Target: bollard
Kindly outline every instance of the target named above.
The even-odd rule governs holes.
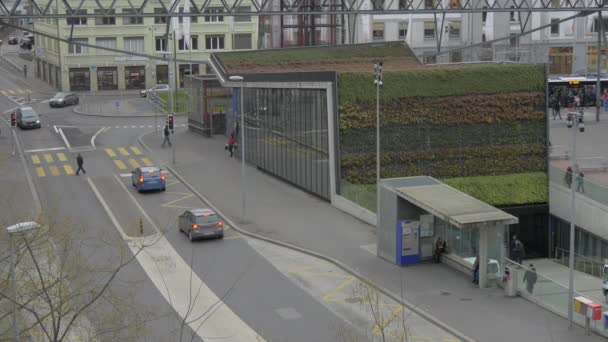
[[[143,230],[143,221],[141,217],[139,221],[140,234],[142,237],[144,233]]]

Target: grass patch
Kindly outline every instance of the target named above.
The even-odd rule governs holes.
[[[189,105],[189,93],[185,92],[178,91],[174,96],[174,99],[176,107],[175,113],[183,113],[188,111]],[[157,96],[161,101],[161,107],[164,111],[168,112],[172,111],[170,107],[170,93],[158,93]]]
[[[545,91],[545,68],[541,65],[471,65],[462,67],[385,71],[383,75],[384,86],[380,93],[381,101],[385,103],[390,103],[402,98],[417,97],[460,96],[479,94],[492,94],[531,91]],[[371,103],[375,101],[376,94],[372,72],[347,72],[338,74],[339,105]]]

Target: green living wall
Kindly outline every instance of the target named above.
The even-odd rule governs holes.
[[[545,110],[545,70],[543,65],[477,65],[469,66],[393,71],[384,71],[384,86],[381,90],[381,170],[382,178],[428,175],[444,180],[453,186],[491,204],[498,205],[541,203],[547,201],[547,136]],[[375,89],[372,73],[340,73],[338,79],[340,146],[340,171],[343,184],[365,185],[375,183],[376,106]],[[503,179],[506,184],[522,185],[508,191],[492,191]]]

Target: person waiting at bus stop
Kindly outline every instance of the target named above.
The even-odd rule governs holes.
[[[443,254],[446,250],[447,245],[445,240],[444,240],[440,237],[438,237],[435,248],[434,257],[435,262],[438,263],[441,261],[441,254]]]

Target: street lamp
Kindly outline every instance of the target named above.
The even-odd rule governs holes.
[[[243,93],[244,85],[244,79],[242,76],[234,75],[229,77],[229,80],[236,82],[240,82],[240,88],[239,92],[240,102],[240,122],[241,140],[239,149],[241,154],[241,193],[242,203],[241,218],[241,222],[245,222],[246,204],[245,179],[245,128],[243,100],[244,96],[244,91]]]
[[[17,299],[17,295],[15,275],[16,271],[14,247],[13,234],[23,233],[27,231],[39,228],[40,226],[37,222],[22,222],[5,228],[9,235],[10,239],[10,247],[11,269],[11,280],[13,292],[13,325],[15,332],[15,341],[18,342],[20,341],[19,327],[17,321],[17,307],[16,303]]]
[[[383,63],[379,62],[374,64],[374,83],[376,87],[376,140],[376,198],[376,216],[378,221],[380,206],[380,198],[379,194],[380,190],[380,178],[381,180],[380,171],[380,108],[379,99],[380,89],[383,85],[382,74],[382,69]]]
[[[569,259],[569,286],[568,309],[568,317],[570,330],[573,328],[573,309],[574,287],[574,259],[575,255],[574,251],[575,245],[575,199],[576,167],[576,139],[577,129],[573,129],[571,165],[571,171],[573,175],[572,180],[570,183],[571,190],[570,207],[570,236]],[[579,131],[584,133],[583,110],[579,112],[571,112],[567,114],[567,126],[569,129],[573,127],[576,121],[578,130]]]

